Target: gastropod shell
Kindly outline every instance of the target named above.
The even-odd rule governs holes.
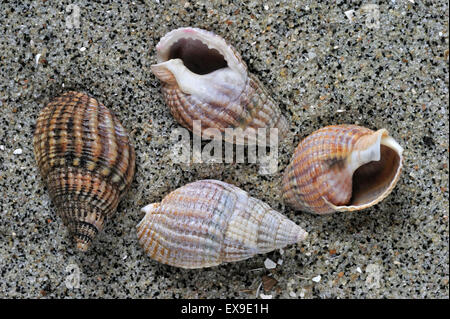
[[[65,93],[48,103],[40,113],[36,126],[33,140],[35,157],[41,174],[48,188],[49,194],[58,214],[71,233],[79,250],[86,251],[92,242],[97,233],[101,231],[107,219],[111,217],[116,210],[119,202],[131,184],[135,170],[135,151],[128,138],[127,133],[113,113],[101,103],[95,99],[83,93],[71,91]]]
[[[388,133],[386,129],[375,131],[356,125],[334,125],[325,127],[313,133],[300,142],[296,149],[291,162],[285,171],[283,178],[283,197],[288,204],[297,210],[307,211],[319,214],[324,214],[336,211],[354,211],[364,209],[379,203],[392,191],[399,179],[403,163],[403,149]]]
[[[159,203],[155,203],[145,206],[142,210],[146,215],[137,226],[137,231],[139,242],[149,257],[162,263],[183,268],[199,268],[215,266],[223,263],[244,260],[258,254],[263,254],[304,240],[307,236],[307,232],[290,220],[261,201],[252,197],[246,192],[233,185],[215,180],[202,180],[185,185],[170,193]]]
[[[269,129],[277,129],[278,138],[284,137],[288,130],[288,123],[277,105],[259,80],[253,75],[248,72],[247,67],[238,52],[221,37],[209,31],[196,28],[187,27],[174,30],[163,37],[157,45],[157,63],[151,67],[154,74],[161,80],[163,93],[172,114],[179,123],[194,132],[194,121],[200,121],[201,131],[209,138],[220,137],[232,143],[236,137],[236,144],[267,143],[268,138],[273,142],[273,136]],[[226,128],[234,128],[233,135],[224,134]]]

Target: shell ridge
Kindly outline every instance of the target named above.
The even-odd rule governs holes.
[[[43,123],[45,120],[45,126],[43,126],[43,132],[44,136],[43,138],[45,142],[44,148],[41,150],[42,152],[40,155],[41,159],[37,162],[39,163],[39,167],[42,167],[43,169],[42,173],[44,177],[48,174],[48,172],[50,169],[50,157],[49,159],[50,151],[50,146],[49,131],[44,128],[50,126],[50,123],[53,116],[57,109],[57,103],[53,103],[50,108],[49,106],[50,111],[47,118],[45,118],[45,114],[42,119]]]
[[[111,168],[111,172],[109,176],[111,178],[112,182],[118,185],[125,185],[125,177],[123,171],[123,167],[128,164],[129,156],[130,156],[129,152],[129,148],[123,146],[130,143],[129,142],[126,137],[122,136],[119,134],[123,129],[122,127],[113,113],[112,113],[113,125],[114,129],[113,129],[115,141],[116,142],[117,154],[116,160],[114,164]]]
[[[271,208],[269,207],[263,207],[263,205],[261,205],[264,210],[263,212],[259,214],[260,216],[260,220],[259,218],[258,223],[257,240],[258,254],[262,254],[271,251],[270,246],[270,240],[274,240],[274,237],[270,237],[266,235],[273,235],[273,233],[269,232],[267,232],[266,226],[269,226],[265,223],[266,221],[265,216],[270,213]]]
[[[257,245],[257,234],[255,234],[251,237],[255,240],[249,241],[250,238],[243,236],[241,227],[247,227],[249,222],[254,219],[252,215],[248,210],[250,207],[254,207],[254,202],[248,194],[239,189],[243,196],[240,198],[245,200],[245,202],[241,201],[238,207],[233,210],[233,215],[234,219],[230,218],[230,222],[225,232],[224,231],[225,236],[224,247],[226,251],[226,261],[231,262],[229,261],[243,260],[247,259],[259,253]],[[227,237],[226,234],[233,234],[233,238]]]
[[[64,109],[63,116],[61,120],[61,127],[59,139],[59,143],[63,144],[60,151],[61,153],[61,160],[59,166],[63,167],[68,160],[71,161],[71,157],[67,155],[72,153],[73,145],[73,140],[68,136],[72,136],[71,130],[73,126],[72,119],[70,115],[74,112],[76,106],[74,103],[70,103],[67,108]],[[69,123],[72,125],[69,127]]]
[[[201,121],[202,127],[205,126],[205,128],[216,128],[223,132],[223,126],[228,125],[226,119],[220,118],[221,109],[225,109],[222,106],[214,103],[205,103],[192,95],[188,95],[183,99],[187,102],[186,106],[180,105],[182,109],[184,109],[186,113],[190,113],[185,107],[189,106],[189,111],[192,111],[194,109],[194,105],[198,107],[197,110],[201,112],[192,120]],[[234,119],[232,115],[228,113],[229,116]]]
[[[49,145],[48,151],[50,167],[55,167],[60,165],[60,161],[57,160],[57,156],[61,154],[61,150],[59,141],[59,137],[55,131],[58,130],[59,132],[59,124],[61,120],[64,116],[64,111],[66,107],[66,104],[60,104],[56,106],[53,114],[48,125],[49,125],[49,130],[51,134],[48,139]]]
[[[199,204],[192,200],[187,201],[191,203],[187,208],[189,210],[198,210],[195,217],[190,216],[186,222],[179,224],[175,231],[184,232],[184,226],[182,225],[205,225],[203,232],[200,228],[200,232],[193,230],[192,226],[190,228],[194,236],[188,238],[193,238],[197,237],[203,240],[203,251],[209,251],[213,255],[206,255],[203,257],[210,259],[212,258],[219,259],[213,249],[209,249],[207,247],[218,246],[222,239],[218,234],[212,233],[210,232],[220,225],[213,222],[215,219],[209,220],[206,215],[199,212],[206,208],[204,205],[209,205],[208,210],[211,215],[217,214],[217,210],[213,210],[213,205],[210,204],[211,200],[200,198],[196,200],[202,200]],[[172,193],[174,195],[171,197],[167,196],[163,201],[167,204],[170,198],[174,200],[173,209],[176,209],[179,201],[175,198],[173,196],[178,195],[182,196],[188,200],[189,196],[196,196],[197,193],[190,183],[184,187],[178,189]],[[199,255],[198,247],[186,247],[188,248],[183,250],[191,255]],[[215,192],[220,192],[224,191],[220,185],[215,185],[215,187],[208,189],[208,193]],[[179,241],[183,244],[191,242],[188,240]],[[176,222],[176,216],[171,216],[173,222]],[[214,238],[216,238],[216,244],[214,244]],[[182,194],[178,194],[181,192],[186,192]]]
[[[183,126],[189,129],[190,129],[189,121],[188,123],[184,118],[183,114],[179,114],[179,111],[175,105],[174,99],[177,97],[178,93],[176,87],[169,87],[171,86],[164,84],[166,83],[162,83],[162,90],[167,102],[167,104],[169,107],[170,112],[175,119]]]
[[[76,200],[85,201],[89,201],[92,205],[93,208],[105,211],[106,212],[114,210],[114,198],[116,194],[113,187],[105,190],[99,194],[91,194],[91,182],[88,189],[80,193],[73,189],[69,183],[64,183],[64,185],[62,184],[58,187],[53,188],[51,193],[53,202],[60,203],[64,203],[68,200],[64,198],[71,198],[75,197]],[[59,170],[54,172],[56,176],[60,174]],[[108,193],[105,198],[104,193]],[[53,181],[51,179],[50,183]]]
[[[172,114],[176,114],[178,115],[174,117],[177,119],[177,122],[180,118],[183,122],[187,124],[186,127],[192,130],[193,125],[193,121],[197,120],[198,119],[194,116],[197,114],[193,113],[191,114],[189,111],[192,107],[187,100],[186,96],[179,90],[178,89],[174,89],[175,94],[174,95],[177,99],[170,102],[170,107],[173,112],[172,113]],[[175,102],[180,101],[180,104]],[[186,103],[182,102],[186,101]]]

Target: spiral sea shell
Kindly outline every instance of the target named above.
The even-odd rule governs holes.
[[[196,28],[187,28],[174,29],[161,39],[157,46],[157,60],[158,64],[152,65],[152,71],[162,82],[163,94],[172,114],[179,123],[192,131],[195,121],[201,121],[201,129],[205,138],[219,136],[229,142],[233,143],[233,138],[223,134],[226,128],[242,129],[241,134],[235,129],[236,143],[243,144],[247,135],[247,143],[264,143],[269,135],[269,130],[265,130],[265,134],[257,134],[259,128],[269,129],[278,128],[278,138],[283,137],[288,130],[288,123],[278,107],[258,79],[247,71],[247,67],[240,57],[239,53],[222,38],[211,32]],[[216,129],[207,131],[210,128]]]
[[[142,210],[146,215],[137,226],[138,239],[145,251],[151,258],[168,265],[185,268],[199,268],[215,266],[223,263],[243,260],[251,257],[256,254],[263,254],[303,240],[307,237],[307,233],[293,222],[271,208],[263,202],[250,196],[244,191],[235,186],[217,180],[200,180],[186,185],[173,191],[164,198],[161,203],[154,203],[146,206]]]
[[[34,136],[34,151],[40,173],[47,185],[51,199],[55,206],[58,213],[74,238],[78,249],[82,251],[86,251],[97,233],[101,231],[106,221],[116,210],[120,199],[125,193],[132,181],[135,169],[135,154],[133,146],[130,144],[125,130],[114,115],[101,103],[85,94],[71,91],[63,94],[47,104],[40,114],[36,126]]]
[[[324,127],[308,136],[297,146],[290,165],[286,168],[283,179],[283,196],[286,202],[295,209],[321,214],[330,213],[336,211],[352,211],[364,209],[380,202],[392,191],[398,181],[402,167],[402,147],[391,137],[385,129],[381,129],[375,132],[364,127],[353,125],[337,125]]]

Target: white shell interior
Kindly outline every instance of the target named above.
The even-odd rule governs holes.
[[[245,65],[227,43],[220,37],[211,32],[195,28],[181,28],[172,31],[162,38],[157,47],[157,56],[158,64],[152,66],[153,71],[156,75],[164,73],[160,69],[168,70],[176,79],[178,87],[186,94],[194,95],[198,98],[204,101],[226,103],[237,99],[241,95],[247,81],[247,71]]]
[[[392,190],[398,180],[402,167],[402,157],[403,149],[392,137],[388,136],[384,130],[380,130],[376,140],[364,150],[354,151],[349,158],[346,169],[352,176],[352,197],[350,201],[347,205],[337,206],[325,199],[334,210],[341,211],[346,211],[359,210],[374,205],[384,199]]]

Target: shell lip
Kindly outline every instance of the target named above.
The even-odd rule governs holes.
[[[231,48],[223,38],[213,33],[213,32],[193,27],[183,27],[171,31],[162,38],[160,40],[156,47],[157,55],[157,64],[170,60],[169,57],[171,47],[181,39],[186,39],[199,40],[209,48],[217,50],[224,58],[227,63],[229,68],[239,73],[243,79],[247,80],[247,68],[236,51],[231,49]]]
[[[321,197],[327,205],[334,211],[342,212],[345,211],[356,211],[368,208],[380,202],[386,198],[391,192],[397,183],[401,174],[403,166],[403,148],[389,135],[388,131],[384,129],[380,129],[372,135],[377,136],[377,138],[374,144],[377,144],[378,150],[383,145],[395,153],[398,158],[398,163],[395,168],[395,173],[387,185],[381,193],[370,200],[371,201],[364,202],[358,205],[341,205],[337,206],[332,203],[323,196]],[[374,161],[381,161],[380,154],[378,154],[378,158]]]

